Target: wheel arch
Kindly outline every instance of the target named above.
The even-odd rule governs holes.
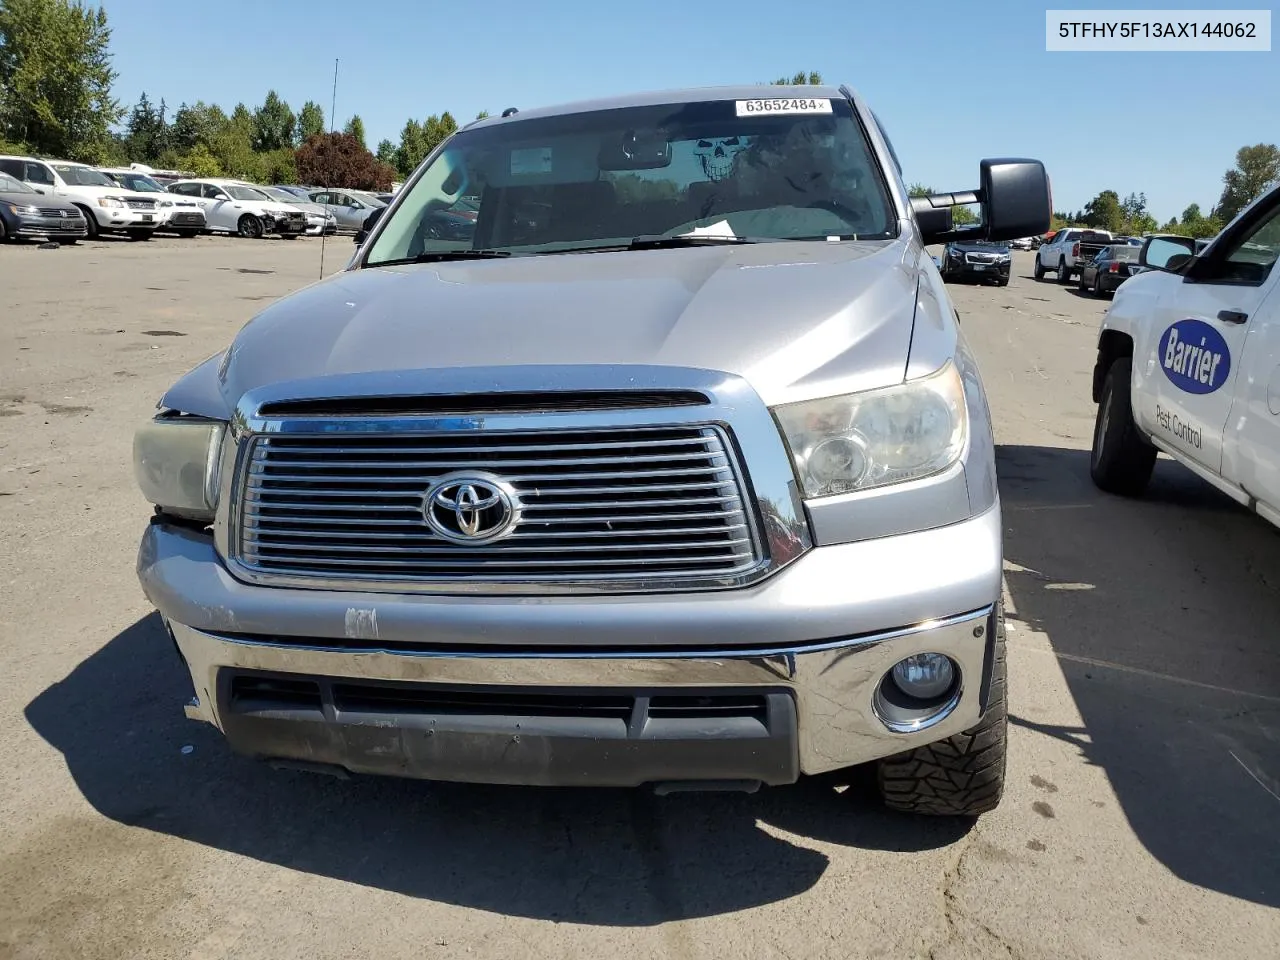
[[[1116,360],[1123,357],[1133,357],[1134,347],[1132,338],[1128,333],[1109,329],[1102,332],[1098,344],[1098,354],[1093,373],[1092,386],[1092,398],[1095,403],[1101,402],[1102,392],[1107,372]]]

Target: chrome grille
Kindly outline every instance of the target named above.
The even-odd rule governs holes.
[[[143,199],[126,199],[127,206],[131,209],[140,210],[154,210],[156,206],[155,201]]]
[[[78,219],[80,216],[78,212],[70,211],[60,208],[40,207],[37,212],[40,216],[56,218]]]
[[[259,578],[320,578],[331,582],[556,583],[731,579],[754,568],[762,560],[737,461],[727,436],[715,426],[683,425],[617,429],[460,433],[259,436],[252,439],[237,480],[238,520],[231,542],[235,560]],[[482,544],[459,544],[435,534],[423,515],[424,495],[435,479],[461,471],[481,471],[507,482],[521,501],[518,521],[508,536]]]
[[[971,263],[992,263],[996,261],[996,257],[994,254],[978,253],[966,253],[966,260]]]

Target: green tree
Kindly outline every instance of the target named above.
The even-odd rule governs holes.
[[[96,162],[108,148],[111,127],[124,113],[110,91],[117,74],[111,69],[110,31],[105,10],[63,0],[3,0],[0,4],[0,138],[28,145],[31,151]]]
[[[1102,230],[1119,232],[1123,223],[1125,214],[1118,194],[1113,190],[1104,190],[1086,204],[1082,215],[1077,215],[1087,226]]]
[[[908,189],[909,197],[915,198],[918,197],[927,197],[933,195],[935,191],[929,187],[917,182],[910,185]]]
[[[424,156],[432,151],[458,129],[456,121],[449,111],[444,111],[440,116],[430,115],[422,125],[423,135],[423,142],[425,147]]]
[[[322,106],[313,100],[306,101],[298,115],[296,127],[297,142],[299,146],[314,136],[325,132],[325,116]]]
[[[155,162],[168,146],[168,127],[165,121],[165,108],[163,99],[159,108],[153,107],[144,91],[129,115],[122,144],[123,152],[130,161]]]
[[[208,148],[228,127],[230,120],[218,105],[206,105],[202,100],[193,105],[182,104],[175,113],[173,122],[169,131],[169,141],[171,146],[182,154],[189,151],[199,144]]]
[[[267,93],[264,103],[253,113],[252,122],[253,130],[251,139],[254,150],[263,152],[293,147],[296,118],[286,102],[282,100],[273,89]]]
[[[1280,180],[1280,151],[1275,144],[1260,144],[1239,148],[1236,157],[1236,166],[1223,175],[1224,188],[1214,213],[1224,224],[1228,222],[1273,184]]]
[[[385,163],[396,166],[396,147],[394,143],[387,139],[383,139],[378,145],[376,152],[377,159]]]
[[[344,132],[356,138],[362,148],[367,149],[365,130],[361,117],[357,114],[350,118],[345,127]]]
[[[773,81],[772,85],[821,85],[823,82],[822,74],[816,71],[811,71],[807,73],[802,71],[795,74],[789,78],[785,76]]]
[[[198,143],[186,153],[179,156],[175,164],[175,168],[192,174],[198,177],[213,177],[222,176],[224,172],[218,161],[204,143]]]
[[[1123,218],[1120,229],[1125,234],[1137,236],[1153,232],[1157,229],[1158,223],[1147,210],[1147,204],[1145,193],[1130,193],[1121,204]]]
[[[489,111],[485,110],[481,110],[474,119],[479,120],[487,119],[490,115]]]
[[[427,153],[422,126],[412,118],[407,121],[401,133],[400,142],[395,155],[395,166],[401,176],[406,177],[415,169]]]

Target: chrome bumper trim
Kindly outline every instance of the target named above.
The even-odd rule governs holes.
[[[191,674],[196,698],[185,706],[186,715],[223,728],[216,707],[217,674],[224,667],[329,677],[433,683],[538,687],[560,691],[584,688],[774,687],[791,690],[796,699],[799,722],[800,771],[814,774],[863,763],[945,738],[975,724],[981,715],[996,608],[992,604],[977,611],[869,635],[758,650],[743,654],[698,650],[680,654],[606,653],[585,656],[552,651],[411,653],[378,649],[321,647],[207,633],[166,620]],[[876,714],[873,695],[887,671],[901,658],[922,652],[945,652],[959,667],[959,699],[952,710],[925,727],[909,732],[892,731]]]

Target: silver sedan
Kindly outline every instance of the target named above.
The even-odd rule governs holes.
[[[357,191],[332,189],[312,192],[309,196],[312,202],[323,205],[327,211],[336,218],[339,230],[351,232],[359,231],[370,213],[384,204],[371,196]]]

